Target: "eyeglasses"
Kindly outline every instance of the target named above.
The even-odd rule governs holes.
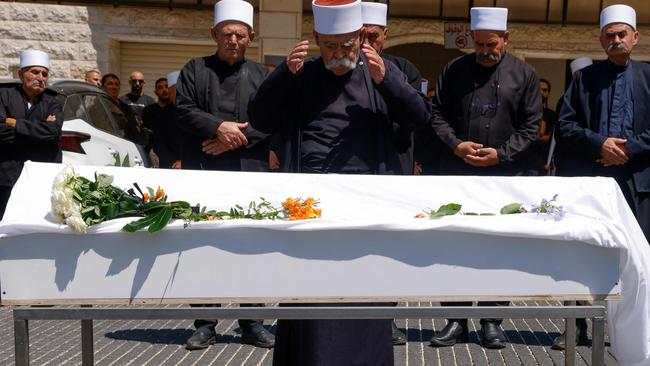
[[[145,82],[145,80],[131,79],[131,83],[132,82],[135,84],[144,84]]]
[[[346,51],[351,51],[354,47],[358,38],[359,37],[355,37],[347,41],[343,42],[323,42],[322,45],[326,48],[332,51],[336,51],[339,47],[343,50]]]

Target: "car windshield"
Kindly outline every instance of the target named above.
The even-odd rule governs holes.
[[[108,111],[112,116],[117,125],[119,131],[117,135],[125,139],[125,128],[128,124],[128,120],[126,116],[119,106],[108,97],[102,96],[104,106],[105,106]]]
[[[75,94],[68,97],[66,100],[64,108],[64,116],[65,120],[78,119],[82,119],[96,128],[113,135],[121,136],[116,131],[107,112],[106,111],[100,100],[101,96],[92,94],[83,95]]]

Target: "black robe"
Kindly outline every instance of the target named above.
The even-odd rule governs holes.
[[[505,53],[499,64],[491,68],[486,68],[476,63],[476,55],[472,53],[455,59],[445,66],[436,86],[436,96],[432,99],[433,111],[433,127],[437,135],[447,147],[440,158],[440,173],[452,175],[512,175],[521,174],[534,167],[530,161],[531,147],[538,138],[543,108],[539,80],[533,68],[509,53]],[[462,141],[472,141],[497,150],[500,163],[492,167],[472,167],[454,155],[453,151]]]
[[[340,78],[349,78],[349,84],[342,83],[341,89],[337,93],[335,77],[325,69],[321,57],[308,61],[298,75],[293,75],[285,63],[281,64],[260,87],[249,107],[251,122],[255,128],[270,133],[281,131],[283,139],[283,170],[298,172],[305,171],[302,159],[312,159],[314,154],[304,148],[312,146],[316,148],[316,155],[324,152],[326,157],[322,165],[314,161],[304,162],[310,166],[318,166],[326,172],[337,172],[370,169],[375,174],[400,174],[404,171],[399,158],[393,126],[393,122],[408,131],[416,124],[424,125],[430,117],[429,109],[424,99],[407,83],[404,75],[390,61],[386,62],[387,73],[382,84],[375,86],[371,79],[362,56],[357,69]],[[332,365],[385,366],[393,365],[393,353],[391,335],[391,320],[279,320],[273,362],[277,366],[328,366]],[[361,146],[366,146],[373,152],[360,153],[350,160],[351,167],[327,164],[329,156],[339,157],[352,150],[356,138]],[[331,134],[332,129],[336,130],[342,128],[340,140]],[[355,126],[369,126],[364,137]],[[358,100],[345,100],[342,95],[349,97],[358,96]],[[343,108],[347,111],[346,116],[339,113]],[[352,82],[357,91],[350,91]],[[307,306],[317,306],[320,304],[301,304]],[[333,148],[327,153],[328,145]],[[345,126],[346,119],[350,126]]]
[[[61,162],[61,152],[59,141],[64,118],[62,108],[62,102],[57,98],[57,94],[48,89],[35,98],[35,102],[28,110],[27,103],[29,99],[23,90],[22,85],[11,84],[7,86],[0,87],[0,186],[11,187],[15,184],[22,170],[24,162],[28,160],[40,162]],[[17,119],[15,128],[8,127],[5,122],[7,118]],[[56,122],[45,121],[50,114],[56,116]]]
[[[220,99],[221,80],[225,77],[234,76],[239,77],[234,98],[233,120],[239,122],[248,122],[247,106],[251,95],[255,92],[268,73],[266,66],[247,60],[229,67],[215,55],[193,59],[184,66],[180,73],[177,85],[177,99],[176,116],[183,134],[182,164],[185,169],[198,169],[240,171],[268,171],[269,149],[269,136],[250,127],[243,131],[248,140],[248,145],[217,156],[209,155],[202,152],[202,142],[215,137],[216,130],[225,119],[220,115],[221,105],[224,101]]]
[[[182,134],[175,117],[175,105],[171,102],[164,107],[160,107],[157,102],[144,108],[143,113],[143,123],[144,127],[152,131],[152,144],[154,151],[159,158],[160,164],[160,168],[170,168],[175,161],[181,160],[182,144],[181,138]]]
[[[414,161],[414,153],[415,149],[414,134],[418,134],[419,128],[414,131],[406,130],[401,130],[399,124],[394,123],[394,127],[396,136],[396,143],[398,151],[403,166],[404,174],[409,175],[413,175]],[[409,84],[417,91],[421,92],[422,77],[416,66],[406,58],[388,54],[382,53],[382,58],[391,62],[397,66],[405,75]],[[424,98],[426,97],[423,93],[420,97]],[[423,126],[424,129],[431,126]]]
[[[251,123],[254,128],[265,133],[281,133],[281,170],[288,172],[302,172],[301,164],[302,138],[304,126],[315,118],[322,109],[323,99],[331,96],[323,96],[315,86],[327,70],[323,66],[322,58],[317,58],[306,61],[304,67],[298,75],[292,75],[285,62],[278,66],[259,88],[255,96],[250,102],[248,111]],[[363,70],[365,84],[358,86],[368,93],[372,109],[366,113],[379,117],[383,122],[374,130],[377,143],[375,173],[380,174],[405,174],[396,143],[394,123],[398,124],[400,129],[406,134],[417,126],[426,124],[430,117],[430,106],[418,92],[408,84],[404,75],[392,62],[386,60],[386,75],[382,84],[378,86],[374,85],[365,65],[365,59],[362,54],[359,67]]]
[[[630,207],[634,213],[646,237],[650,240],[650,117],[650,65],[630,60],[633,75],[632,96],[633,103],[632,134],[627,137],[626,147],[630,158],[627,164],[620,166],[605,167],[595,161],[600,158],[601,147],[608,136],[601,134],[602,127],[610,122],[606,108],[611,101],[603,99],[611,88],[616,77],[616,68],[610,61],[603,61],[585,68],[569,87],[563,99],[563,103],[558,115],[559,125],[557,140],[559,150],[558,163],[558,175],[573,176],[608,176],[616,179]]]

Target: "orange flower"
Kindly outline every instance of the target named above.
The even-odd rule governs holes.
[[[145,202],[145,203],[149,201],[149,197],[150,198],[148,193],[144,193],[143,198],[143,202]]]
[[[160,199],[165,193],[164,190],[159,187],[158,186],[157,192],[156,190],[154,201],[156,201]]]
[[[319,203],[315,199],[310,197],[302,201],[298,198],[296,199],[289,197],[282,203],[285,213],[289,220],[300,220],[317,218],[321,217],[322,211],[323,210],[313,207]]]

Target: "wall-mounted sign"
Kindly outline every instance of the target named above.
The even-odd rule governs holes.
[[[472,48],[474,47],[470,32],[470,23],[444,23],[445,47],[447,49],[461,49]]]

